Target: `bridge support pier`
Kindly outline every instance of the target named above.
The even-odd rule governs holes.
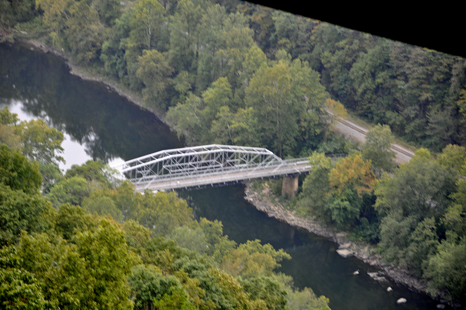
[[[292,198],[297,194],[298,188],[298,175],[286,175],[283,177],[282,190],[282,196]]]

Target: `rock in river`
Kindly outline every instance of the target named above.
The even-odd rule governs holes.
[[[338,254],[345,258],[353,256],[353,252],[349,250],[345,249],[340,249],[336,250]]]
[[[408,301],[404,298],[401,298],[397,300],[397,304],[403,304],[407,302]]]

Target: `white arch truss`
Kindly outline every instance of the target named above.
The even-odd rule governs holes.
[[[194,179],[200,179],[206,176],[216,176],[235,175],[237,180],[243,179],[246,175],[250,178],[255,175],[259,177],[283,174],[292,174],[301,173],[302,169],[296,167],[297,162],[308,162],[307,158],[288,160],[283,160],[270,151],[264,148],[238,146],[222,145],[213,144],[204,146],[190,147],[161,151],[124,162],[116,168],[127,178],[139,188],[154,188],[156,182],[176,181],[171,185],[172,189],[177,187],[176,184],[180,184],[179,180]]]

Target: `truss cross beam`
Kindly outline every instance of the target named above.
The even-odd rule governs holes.
[[[195,186],[218,183],[235,182],[246,179],[268,177],[286,174],[297,174],[309,171],[310,167],[307,158],[288,160],[283,160],[270,151],[264,148],[222,145],[213,145],[190,147],[161,151],[124,162],[116,167],[123,175],[136,185],[137,189],[141,191],[147,188],[155,191]]]

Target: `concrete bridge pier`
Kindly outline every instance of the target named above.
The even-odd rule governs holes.
[[[286,175],[283,177],[282,190],[282,196],[285,197],[291,198],[295,197],[298,191],[298,179],[299,175]]]

